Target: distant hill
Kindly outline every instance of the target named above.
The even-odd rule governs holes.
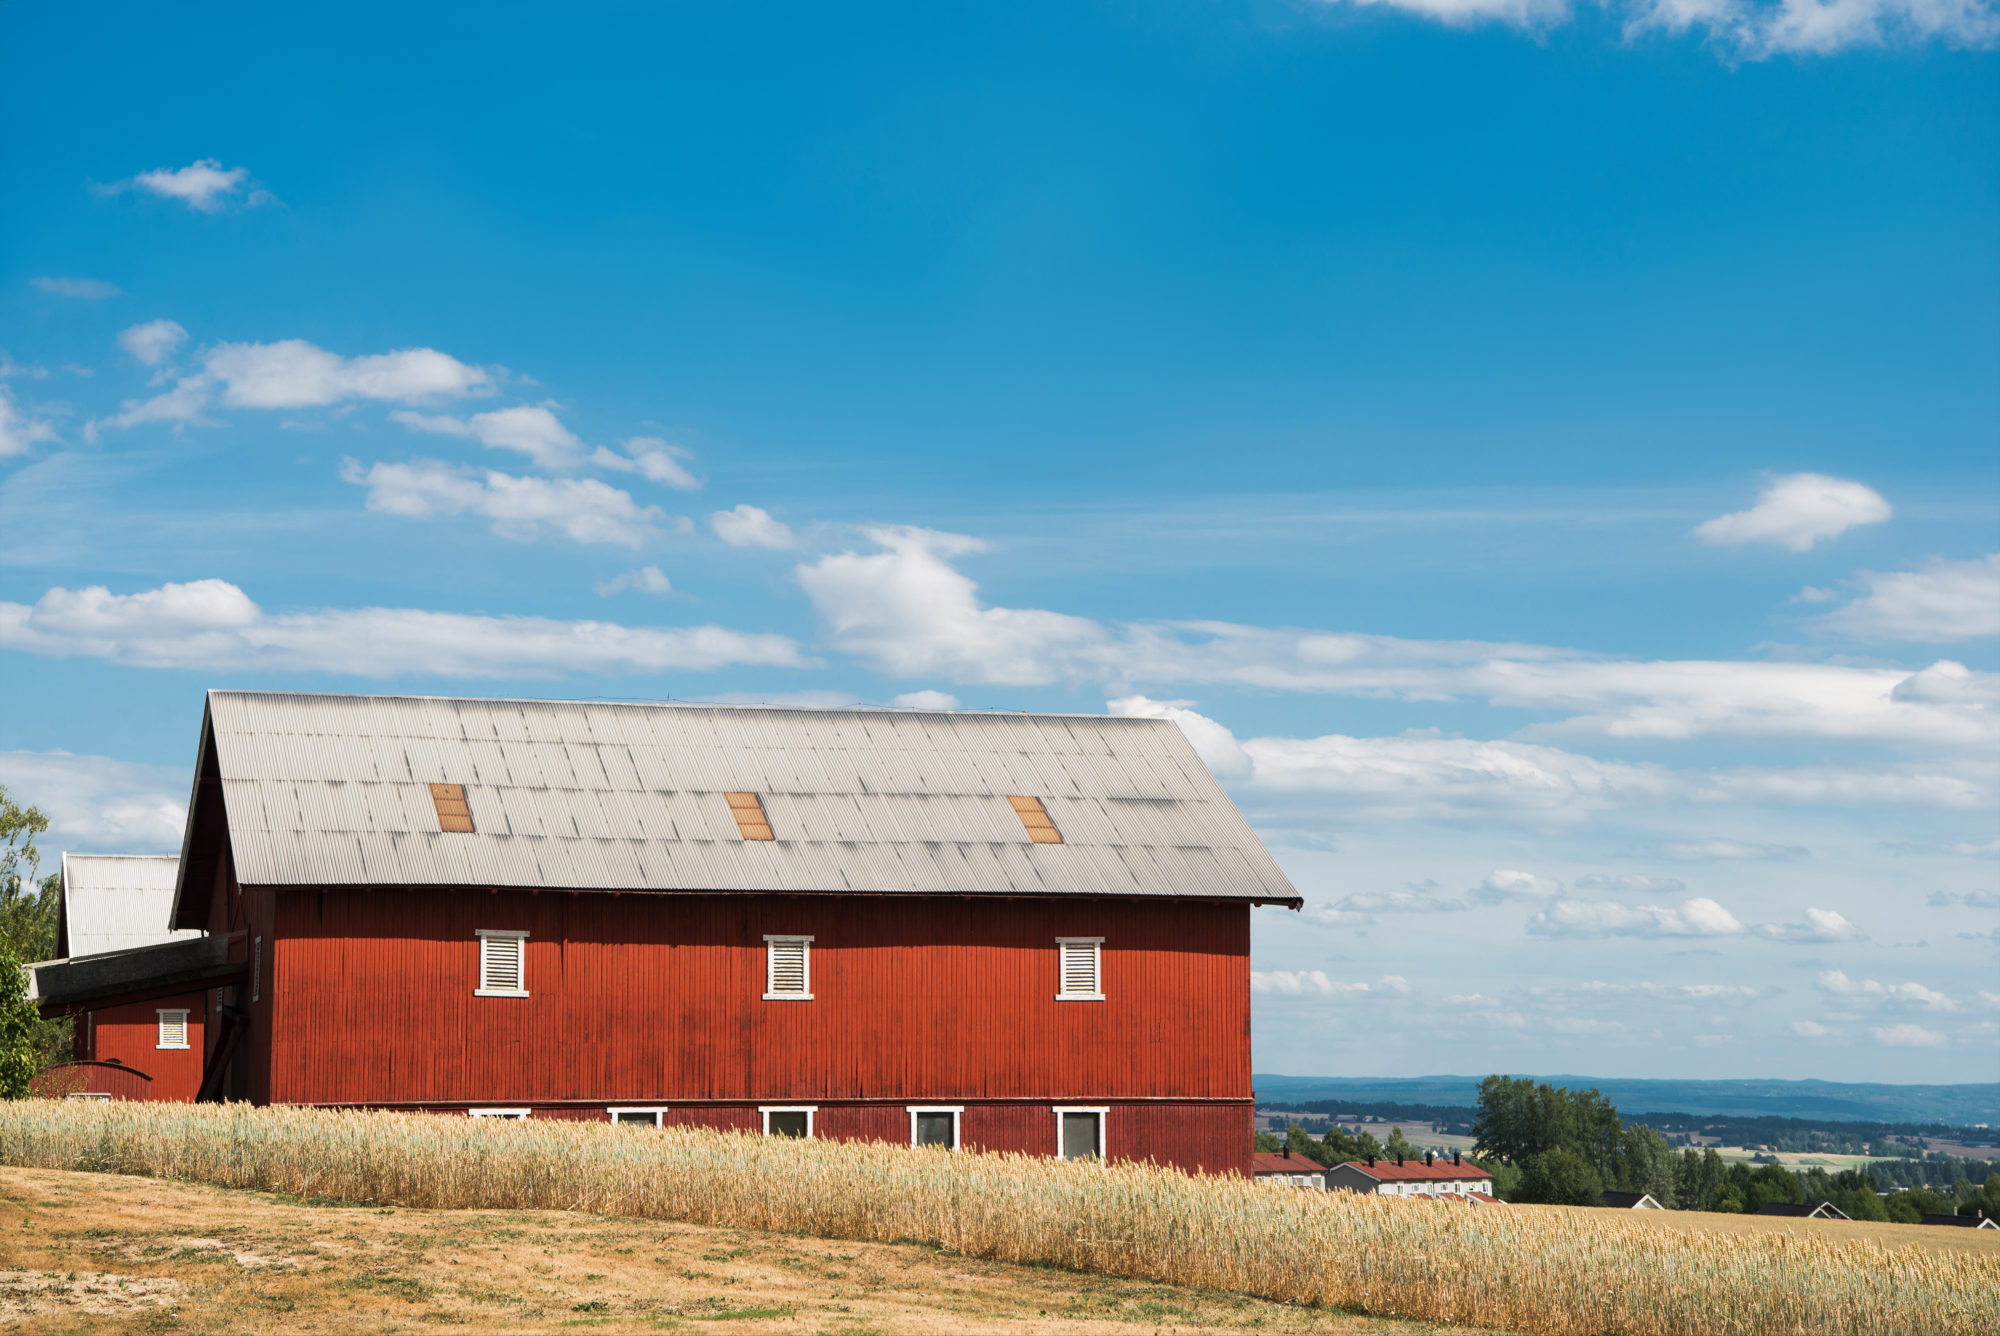
[[[1573,1089],[1596,1087],[1624,1113],[1679,1112],[1747,1117],[1776,1116],[1818,1120],[2000,1125],[2000,1083],[1941,1085],[1905,1085],[1817,1081],[1623,1079],[1553,1074],[1534,1078]],[[1414,1078],[1316,1077],[1258,1074],[1252,1078],[1259,1103],[1320,1100],[1381,1101],[1470,1107],[1475,1104],[1480,1077],[1444,1075]]]

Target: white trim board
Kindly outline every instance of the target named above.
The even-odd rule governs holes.
[[[964,1106],[914,1105],[905,1107],[910,1117],[910,1145],[916,1146],[917,1122],[919,1114],[952,1114],[952,1138],[949,1149],[958,1150],[961,1146]]]

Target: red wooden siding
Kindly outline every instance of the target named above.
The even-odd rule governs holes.
[[[265,937],[262,1002],[253,1005],[251,1098],[286,1103],[423,1106],[697,1105],[674,1111],[673,1120],[756,1126],[755,1105],[881,1102],[876,1109],[825,1107],[820,1134],[908,1139],[906,1103],[966,1104],[966,1142],[1053,1153],[1053,1103],[1175,1102],[1115,1111],[1107,1135],[1118,1159],[1123,1122],[1154,1157],[1189,1166],[1238,1167],[1249,1155],[1249,911],[1243,904],[1097,899],[1046,900],[900,896],[648,895],[339,889],[249,894],[249,932]],[[476,997],[479,928],[527,930],[527,998]],[[765,933],[811,934],[811,1001],[765,1001]],[[1056,1002],[1056,937],[1102,935],[1104,1002]]]
[[[76,1050],[79,1059],[101,1062],[115,1062],[153,1077],[141,1093],[125,1097],[186,1102],[194,1100],[201,1080],[207,995],[197,992],[99,1009],[77,1017]],[[162,1009],[187,1009],[187,1049],[159,1049],[158,1011]]]

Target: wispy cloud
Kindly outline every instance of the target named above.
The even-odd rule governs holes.
[[[1528,920],[1527,931],[1533,935],[1557,937],[1596,937],[1619,936],[1650,938],[1736,936],[1746,931],[1743,924],[1717,901],[1703,897],[1692,897],[1675,906],[1630,906],[1621,902],[1560,899],[1551,902]]]
[[[39,808],[51,821],[44,848],[81,846],[103,851],[176,852],[180,847],[190,776],[177,768],[133,763],[102,756],[16,750],[0,752],[0,769],[15,800]]]
[[[670,579],[655,565],[649,565],[640,568],[623,572],[606,580],[596,582],[593,587],[597,595],[606,597],[625,591],[634,591],[659,596],[665,596],[674,593]]]
[[[1404,997],[1413,991],[1407,980],[1399,976],[1385,976],[1372,981],[1351,981],[1334,979],[1322,970],[1304,971],[1251,971],[1251,989],[1253,993],[1274,996],[1347,998],[1373,996]]]
[[[1937,1012],[1955,1012],[1958,1006],[1949,996],[1916,981],[1888,984],[1868,979],[1852,979],[1841,970],[1822,971],[1816,978],[1816,987],[1821,991],[1850,1003],[1861,1002],[1885,1007],[1915,1009]]]
[[[342,462],[342,480],[368,489],[367,509],[410,518],[427,519],[473,514],[490,520],[493,533],[515,541],[530,541],[552,531],[578,543],[613,545],[636,549],[661,538],[676,521],[656,506],[641,506],[629,493],[594,479],[524,477],[421,459],[404,463],[378,463],[365,467],[351,457]]]
[[[1783,55],[1829,56],[1856,49],[1933,44],[1965,48],[1989,48],[2000,36],[2000,22],[1987,0],[1613,0],[1608,9],[1618,17],[1628,41],[1656,34],[1699,34],[1727,60],[1761,60]],[[1494,23],[1536,33],[1568,24],[1575,17],[1572,0],[1322,0],[1322,4],[1392,8],[1455,28]]]
[[[978,539],[911,527],[866,530],[877,551],[832,553],[797,567],[797,577],[836,646],[890,675],[1014,686],[1093,680],[1119,690],[1145,684],[1219,683],[1262,690],[1306,691],[1429,702],[1481,699],[1500,706],[1561,713],[1563,717],[1522,731],[1524,736],[1672,741],[1711,736],[1790,738],[1985,747],[2000,741],[2000,675],[1945,670],[1936,684],[1908,669],[1791,662],[1617,660],[1548,646],[1466,641],[1422,641],[1348,632],[1261,628],[1214,621],[1108,624],[1051,610],[988,606],[953,560],[985,549]]]
[[[67,298],[90,301],[96,301],[122,295],[121,289],[111,283],[101,280],[85,278],[53,276],[38,276],[30,280],[31,285],[42,292]]]
[[[2000,635],[2000,552],[1968,560],[1934,560],[1918,570],[1894,572],[1860,572],[1853,582],[1863,590],[1859,597],[1819,619],[1819,630],[1868,642],[1947,643]]]
[[[0,458],[25,455],[31,452],[37,444],[55,440],[57,436],[54,428],[47,422],[24,410],[5,385],[0,383]]]
[[[787,637],[702,626],[679,628],[631,627],[603,621],[566,621],[535,617],[487,616],[375,607],[267,613],[234,584],[212,578],[121,595],[101,586],[79,589],[53,588],[31,605],[0,601],[0,648],[53,657],[85,657],[144,667],[290,671],[370,677],[395,675],[527,679],[569,675],[708,671],[734,665],[797,668],[814,666]]]
[[[131,191],[179,202],[198,212],[215,213],[232,206],[254,207],[277,202],[276,197],[253,182],[248,169],[241,166],[226,168],[217,159],[202,159],[180,168],[156,168],[120,181],[91,187],[99,195],[114,195]]]

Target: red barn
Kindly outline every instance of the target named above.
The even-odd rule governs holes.
[[[1104,717],[439,699],[217,692],[209,696],[171,926],[204,931],[208,969],[235,970],[237,981],[211,991],[204,1094],[272,1103],[674,1123],[1126,1159],[1242,1173],[1250,1160],[1249,909],[1300,903],[1294,890],[1172,722]]]

